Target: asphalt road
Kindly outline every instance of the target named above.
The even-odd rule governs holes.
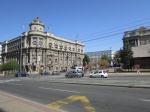
[[[54,108],[57,108],[71,112],[149,112],[150,108],[150,89],[132,88],[111,87],[98,86],[86,85],[80,85],[56,83],[41,82],[30,80],[20,80],[19,78],[9,77],[0,77],[0,90],[20,97],[40,103],[46,105],[50,106]]]

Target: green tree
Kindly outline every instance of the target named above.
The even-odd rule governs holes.
[[[93,63],[91,62],[88,63],[88,67],[91,71],[92,66],[93,68]]]
[[[110,66],[110,62],[111,60],[107,55],[103,55],[101,58],[100,63],[99,61],[99,65],[104,67],[109,66]]]
[[[128,69],[129,72],[129,68],[131,68],[132,64],[131,66],[133,57],[133,52],[130,45],[128,44],[130,43],[125,43],[122,50],[121,48],[120,51],[120,55],[121,61],[124,65],[124,68]]]
[[[103,60],[105,60],[109,62],[110,60],[110,58],[106,55],[104,55],[100,58]]]
[[[98,64],[98,60],[95,59],[93,63],[93,67],[94,65],[95,69]]]
[[[87,66],[90,61],[89,56],[86,54],[84,54],[83,63],[84,68],[86,66]]]
[[[120,53],[120,51],[117,51],[114,57],[113,61],[117,66],[121,60]]]
[[[107,60],[103,59],[100,60],[100,65],[102,68],[110,65],[110,64]]]
[[[18,65],[17,61],[13,60],[11,60],[6,63],[2,65],[2,69],[3,71],[10,70],[19,70],[19,63]]]
[[[2,71],[2,65],[0,65],[0,71]]]

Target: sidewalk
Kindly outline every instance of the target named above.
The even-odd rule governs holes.
[[[64,112],[64,111],[53,109],[47,106],[34,102],[21,98],[5,93],[4,92],[0,92],[0,112]]]

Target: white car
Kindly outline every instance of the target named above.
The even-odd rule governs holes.
[[[99,71],[92,72],[89,77],[92,78],[99,78],[97,77],[102,78],[107,78],[108,76],[107,71],[105,70],[97,70]]]

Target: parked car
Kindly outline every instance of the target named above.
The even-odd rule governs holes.
[[[53,70],[52,75],[60,75],[60,71],[54,71]]]
[[[78,76],[84,77],[82,76],[84,76],[84,72],[82,71],[77,71]]]
[[[70,71],[72,72],[68,72],[65,76],[65,77],[70,78],[76,77],[77,78],[81,78],[82,77],[82,73],[80,72],[81,73],[74,71]]]
[[[99,78],[97,77],[102,78],[107,78],[108,76],[107,71],[105,70],[97,70],[99,71],[92,72],[89,77],[92,78]]]
[[[50,73],[46,71],[45,71],[40,74],[42,75],[49,75]]]
[[[30,75],[25,72],[17,72],[15,75],[15,77],[28,77]]]

